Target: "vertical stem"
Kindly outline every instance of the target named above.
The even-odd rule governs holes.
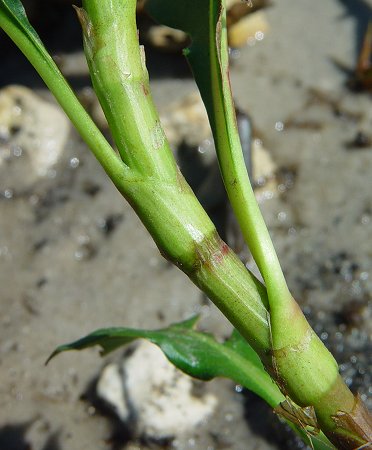
[[[109,122],[113,124],[113,133],[123,160],[139,174],[138,179],[125,188],[124,193],[154,238],[162,253],[176,264],[199,286],[203,289],[257,351],[286,391],[302,406],[313,405],[323,428],[335,441],[346,432],[334,422],[332,415],[342,408],[351,413],[353,406],[353,396],[338,375],[337,363],[311,329],[289,293],[267,229],[248,183],[244,188],[240,174],[245,162],[234,159],[240,150],[237,132],[231,121],[234,121],[231,93],[226,94],[227,72],[222,74],[222,87],[218,81],[220,66],[214,66],[211,95],[218,118],[213,124],[219,146],[227,145],[227,150],[220,150],[227,183],[232,187],[231,201],[240,212],[240,201],[248,201],[249,205],[244,211],[243,221],[247,221],[248,235],[268,285],[270,312],[274,317],[274,355],[275,367],[271,367],[270,350],[271,346],[267,314],[267,299],[264,287],[253,278],[217,235],[213,225],[177,169],[163,133],[158,145],[154,145],[154,137],[159,135],[159,121],[148,90],[148,76],[144,66],[143,54],[138,50],[138,38],[135,32],[135,0],[84,0],[85,11],[80,9],[80,18],[83,25],[86,51],[94,85]],[[217,54],[225,69],[227,55]],[[231,179],[230,170],[238,170],[238,177]],[[331,403],[329,393],[338,393]],[[348,436],[354,434],[346,430]]]
[[[212,72],[211,81],[213,112],[210,116],[215,138],[217,153],[224,181],[231,203],[240,225],[242,232],[263,277],[269,293],[275,294],[275,300],[270,300],[270,314],[274,308],[280,308],[287,300],[290,295],[273,243],[253,192],[245,164],[239,136],[229,77],[227,36],[225,8],[221,8],[218,18],[217,25],[211,25],[212,30],[217,27],[215,41],[211,45],[210,63]],[[210,21],[217,20],[211,15]]]
[[[267,316],[267,300],[265,288],[244,266],[217,234],[214,226],[179,171],[168,143],[165,138],[150,94],[148,76],[144,61],[144,56],[139,46],[135,18],[136,0],[129,0],[124,3],[120,0],[84,0],[83,8],[78,11],[84,34],[84,45],[94,87],[106,115],[122,158],[137,175],[136,180],[123,186],[116,182],[117,187],[129,201],[153,237],[162,254],[183,270],[197,286],[204,290],[229,319],[248,340],[264,360],[268,362],[270,343]]]
[[[84,44],[94,89],[100,101],[122,159],[129,167],[135,169],[138,173],[166,180],[174,180],[178,177],[174,158],[165,136],[155,107],[151,97],[148,74],[145,63],[145,56],[143,48],[139,46],[135,17],[136,2],[132,0],[123,2],[116,0],[86,1],[82,2],[85,9],[77,9],[84,33]]]
[[[52,93],[93,153],[110,177],[115,177],[122,180],[132,177],[127,168],[116,154],[83,107],[45,48],[34,30],[30,27],[31,32],[27,33],[16,22],[9,12],[9,7],[5,7],[0,4],[0,27],[8,34],[34,67]],[[27,18],[24,16],[28,24]]]
[[[268,301],[265,288],[245,268],[229,248],[218,236],[213,225],[179,172],[162,131],[159,131],[159,121],[148,91],[148,78],[141,50],[136,51],[138,40],[135,31],[134,0],[88,0],[84,2],[92,17],[83,10],[79,11],[85,30],[86,48],[95,86],[109,121],[114,123],[114,135],[125,164],[115,154],[79,103],[23,14],[21,3],[15,0],[0,0],[0,24],[27,56],[41,75],[118,188],[132,204],[165,256],[179,266],[199,287],[203,289],[257,351],[287,392],[301,405],[314,405],[318,419],[325,432],[340,449],[351,449],[370,440],[372,436],[370,416],[359,399],[355,399],[338,374],[335,362],[309,327],[295,302],[290,302],[291,313],[286,316],[285,328],[281,330],[277,314],[275,321],[275,338],[282,337],[283,346],[274,346],[273,360],[276,364],[271,368],[269,326],[267,318]],[[136,136],[137,141],[130,147],[131,136]],[[228,97],[227,108],[223,113],[229,115]],[[223,128],[228,133],[228,120]],[[124,40],[121,31],[128,40],[128,46]],[[234,160],[233,151],[229,157]],[[285,345],[290,334],[289,344]]]

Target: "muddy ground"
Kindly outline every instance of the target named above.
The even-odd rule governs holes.
[[[56,346],[98,328],[107,326],[160,327],[202,312],[204,327],[222,337],[230,331],[227,322],[182,273],[164,260],[129,206],[120,196],[74,130],[69,129],[69,137],[54,169],[29,181],[28,165],[15,163],[0,170],[0,450],[130,449],[165,448],[165,443],[143,442],[101,410],[93,397],[94,383],[103,366],[120,357],[120,352],[101,360],[97,350],[62,355],[45,368],[45,359]],[[371,311],[372,275],[371,271],[372,205],[372,113],[370,93],[351,91],[347,82],[355,65],[372,6],[370,1],[329,0],[321,2],[275,0],[265,11],[269,29],[262,40],[256,40],[232,54],[232,85],[239,107],[250,114],[258,137],[271,154],[278,168],[275,189],[261,205],[291,289],[321,337],[334,352],[347,383],[372,407],[371,368]],[[256,399],[236,389],[232,382],[217,379],[203,387],[218,397],[218,406],[213,416],[191,432],[170,442],[168,448],[205,450],[297,448],[290,436],[280,431],[273,414]],[[36,14],[35,19],[54,54],[71,66],[70,81],[79,92],[90,84],[81,59],[79,29],[70,7],[58,3],[58,13],[52,13],[46,23]],[[161,109],[195,89],[181,56],[171,56],[149,51],[148,60],[154,98]],[[26,85],[51,102],[42,84],[2,34],[0,81],[2,87],[15,83]],[[0,143],[2,151],[7,144],[4,138]]]

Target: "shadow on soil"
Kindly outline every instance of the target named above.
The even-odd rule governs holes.
[[[29,429],[32,425],[33,421],[23,423],[15,424],[8,424],[0,427],[0,450],[32,450],[32,445],[27,441],[26,435]],[[47,439],[41,450],[62,450],[59,441],[59,433],[58,431],[51,434]]]

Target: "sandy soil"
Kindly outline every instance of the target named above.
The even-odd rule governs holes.
[[[45,359],[56,346],[98,328],[108,326],[159,327],[188,317],[195,312],[203,312],[205,327],[220,336],[228,334],[229,326],[221,315],[179,271],[165,262],[137,218],[112,185],[73,129],[52,178],[40,179],[25,192],[17,189],[26,173],[14,169],[0,180],[0,450],[117,449],[165,448],[163,444],[144,443],[120,429],[114,419],[106,417],[92,400],[92,386],[102,367],[119,354],[101,360],[96,350],[63,355],[44,368]],[[371,309],[372,278],[371,269],[372,208],[371,191],[372,147],[356,148],[351,145],[358,133],[363,131],[371,140],[372,110],[368,93],[352,93],[345,85],[348,76],[338,65],[354,68],[362,36],[371,13],[371,2],[334,0],[319,2],[280,0],[273,3],[266,13],[270,28],[264,39],[234,53],[232,59],[232,84],[239,106],[250,114],[257,132],[279,167],[278,194],[261,205],[292,290],[324,341],[334,351],[345,379],[371,405]],[[235,392],[233,383],[217,379],[203,388],[218,395],[220,405],[214,416],[188,436],[178,437],[170,448],[207,450],[228,449],[238,450],[279,448],[271,441],[277,439],[284,448],[296,448],[272,423],[260,418],[265,414],[255,398]],[[179,76],[185,70],[165,55],[150,55],[149,62],[155,100],[160,108],[194,90],[193,81]],[[23,81],[46,98],[46,92],[10,46],[2,54],[1,85]],[[51,45],[58,53],[79,52],[69,44],[77,30],[71,25],[73,30],[66,40],[66,50],[57,45],[57,36],[50,37]],[[83,70],[71,80],[79,89],[89,83]],[[11,188],[12,196],[4,195]]]

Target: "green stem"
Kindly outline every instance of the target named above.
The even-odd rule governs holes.
[[[49,54],[41,42],[35,31],[30,27],[30,31],[27,35],[20,25],[9,12],[7,7],[0,5],[0,26],[11,38],[29,60],[59,103],[84,140],[88,145],[99,162],[110,177],[114,177],[123,181],[131,178],[128,168],[123,164],[85,110],[66,81]]]
[[[258,353],[277,379],[284,377],[283,386],[301,406],[314,405],[321,424],[328,431],[339,434],[331,416],[341,408],[351,411],[353,396],[339,377],[335,361],[311,329],[289,292],[268,232],[250,186],[243,159],[233,111],[231,94],[227,86],[227,72],[222,74],[223,89],[219,89],[217,73],[212,79],[212,95],[217,118],[214,124],[214,132],[217,137],[217,147],[225,149],[219,151],[220,161],[233,205],[237,211],[266,282],[270,306],[270,319],[274,319],[275,351],[271,360],[270,351],[272,346],[268,321],[268,302],[265,289],[245,268],[229,248],[218,236],[213,225],[175,165],[171,150],[159,127],[159,120],[149,92],[148,77],[143,55],[139,50],[135,21],[135,0],[127,1],[124,8],[121,0],[85,0],[79,15],[83,25],[85,46],[93,82],[109,123],[113,125],[113,134],[123,160],[139,174],[136,181],[125,186],[123,193],[131,203],[164,255],[180,267],[215,303]],[[330,408],[324,403],[331,389],[336,389],[339,395]],[[223,68],[226,64],[227,54],[218,54]],[[154,133],[161,138],[154,145]]]
[[[342,448],[351,449],[355,443],[364,443],[369,435],[368,421],[363,429],[353,428],[349,423],[354,417],[358,427],[361,422],[358,418],[363,407],[355,403],[353,396],[338,375],[334,360],[311,330],[295,302],[283,300],[288,295],[286,286],[277,270],[271,241],[257,206],[250,206],[255,220],[249,225],[256,229],[253,245],[264,274],[269,275],[270,265],[267,261],[273,261],[274,283],[268,285],[271,319],[274,311],[284,310],[281,330],[280,315],[275,313],[273,336],[276,341],[272,358],[267,296],[266,289],[244,266],[217,234],[214,226],[178,170],[170,149],[161,130],[158,117],[150,95],[143,54],[139,49],[135,23],[135,0],[84,0],[85,11],[80,10],[80,17],[85,29],[85,45],[94,85],[109,122],[113,124],[113,134],[124,163],[118,157],[95,126],[78,101],[42,45],[36,34],[25,33],[19,20],[20,10],[16,10],[14,17],[9,13],[12,2],[0,0],[0,24],[31,61],[120,191],[132,205],[152,235],[162,253],[181,268],[216,304],[259,354],[280,385],[302,406],[314,405],[319,420],[326,433]],[[225,107],[221,109],[227,116],[226,122],[216,122],[229,137],[225,138],[216,123],[213,128],[222,135],[217,138],[228,146],[237,139],[234,130],[230,136],[233,117],[231,95],[224,104],[224,96],[219,93],[215,105],[216,111],[220,101]],[[243,161],[234,166],[239,148],[233,144],[221,158],[227,178],[230,169],[240,171]],[[232,191],[232,200],[238,209],[238,200],[250,200],[244,195],[253,196],[249,189],[236,187]],[[275,309],[276,286],[280,295],[283,308]],[[332,418],[341,411],[351,419],[347,422]],[[255,240],[262,240],[258,230],[262,226],[265,231],[262,244],[255,246]],[[228,179],[231,186],[242,183],[239,173],[237,179]],[[266,260],[265,251],[270,255]]]
[[[181,174],[178,172],[177,181],[168,183],[152,177],[141,179],[126,185],[124,194],[133,207],[152,236],[163,256],[178,266],[199,288],[205,292],[231,322],[252,345],[266,363],[270,363],[270,338],[267,309],[268,305],[265,288],[245,267],[233,252],[219,237],[212,223]],[[121,190],[120,184],[116,186]]]
[[[220,9],[215,0],[205,0],[200,7],[208,10],[204,13],[209,16],[208,33],[195,32],[191,47],[186,53],[207,110],[215,142],[218,160],[227,193],[245,239],[263,277],[268,291],[270,306],[270,315],[283,310],[292,300],[275,250],[267,228],[256,200],[249,179],[243,156],[236,120],[235,111],[230,85],[228,67],[228,53],[225,8],[223,2]]]
[[[83,25],[85,50],[91,71],[92,81],[109,123],[113,125],[113,134],[123,160],[138,173],[136,180],[122,187],[120,183],[115,184],[132,205],[153,237],[163,255],[180,267],[199,287],[203,289],[267,362],[270,343],[267,315],[267,299],[265,289],[218,237],[214,226],[177,168],[171,149],[161,130],[159,119],[150,94],[148,76],[139,47],[135,21],[135,0],[128,1],[124,8],[121,0],[101,1],[100,0],[83,1],[83,9],[79,10],[79,17]],[[161,138],[158,145],[154,146],[154,129]]]
[[[143,48],[139,46],[135,20],[127,20],[128,16],[135,17],[136,2],[130,1],[124,3],[115,1],[83,1],[84,9],[77,9],[79,18],[82,25],[84,38],[84,46],[94,88],[103,108],[116,144],[123,161],[137,172],[146,176],[176,181],[177,175],[177,170],[174,158],[166,139],[154,104],[151,99],[148,74],[145,63],[145,56]]]
[[[86,31],[86,43],[90,66],[95,68],[92,75],[97,92],[110,122],[115,121],[114,134],[123,158],[131,167],[122,162],[100,132],[80,103],[29,23],[19,2],[14,6],[12,1],[0,0],[0,25],[30,61],[60,104],[118,189],[133,206],[153,237],[163,255],[177,264],[201,289],[205,290],[263,358],[267,360],[270,348],[266,291],[259,281],[251,274],[230,250],[226,256],[227,247],[217,236],[214,226],[178,170],[170,148],[159,125],[159,120],[149,92],[148,77],[141,52],[139,48],[135,22],[135,0],[128,1],[124,9],[121,0],[105,1],[87,1],[85,6],[93,17],[92,23],[101,24],[100,14],[104,13],[106,23],[113,25],[118,34],[111,33],[109,28],[102,27],[103,36],[95,33],[93,27]],[[112,64],[105,65],[112,46],[115,57],[126,56],[122,58],[120,69],[134,75],[113,78],[116,83],[111,84]],[[140,143],[132,148],[126,145],[134,132]],[[130,30],[128,44],[123,38],[126,29]],[[80,17],[84,23],[86,13],[80,10]],[[101,50],[88,52],[91,44],[91,49]],[[231,275],[226,276],[226,271],[231,271]]]
[[[287,301],[290,295],[273,243],[252,189],[245,164],[238,131],[234,103],[232,97],[228,72],[228,53],[225,18],[225,14],[221,12],[219,20],[221,22],[220,31],[217,35],[217,42],[209,46],[212,50],[210,57],[212,70],[211,85],[214,110],[212,124],[216,145],[217,153],[225,186],[231,203],[245,239],[263,277],[268,291],[270,306],[270,315],[281,308]]]

